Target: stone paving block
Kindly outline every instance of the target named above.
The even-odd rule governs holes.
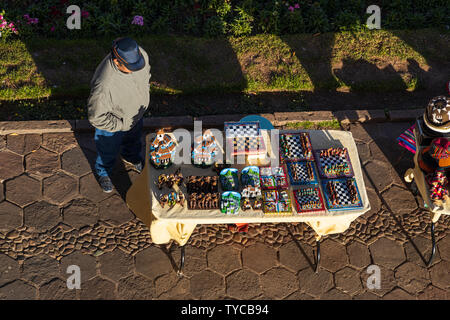
[[[380,300],[381,298],[374,294],[370,292],[366,291],[366,292],[359,294],[353,297],[354,300]]]
[[[169,291],[176,286],[178,282],[180,279],[177,274],[174,271],[159,277],[154,281],[155,283],[154,288],[155,286],[155,296],[157,297]]]
[[[240,251],[228,245],[220,245],[208,251],[207,255],[208,267],[214,271],[220,274],[225,275],[236,269],[241,268]]]
[[[225,292],[224,281],[223,277],[216,273],[212,271],[208,270],[204,270],[194,275],[193,275],[190,281],[190,287],[191,293],[195,298],[205,300],[210,300],[223,299]]]
[[[32,178],[25,174],[24,174],[7,181],[5,185],[6,193],[5,193],[7,200],[8,200],[17,204],[20,206],[24,206],[33,202],[41,198],[41,187],[40,182]]]
[[[443,260],[442,261],[438,263],[430,268],[431,279],[433,285],[442,289],[448,289],[450,286],[450,262]]]
[[[375,188],[380,192],[384,191],[388,187],[393,183],[393,179],[390,173],[390,168],[388,164],[384,162],[374,160],[364,165],[364,168],[367,172],[369,178],[371,182],[373,182]]]
[[[1,162],[0,171],[0,181],[6,180],[19,175],[24,171],[22,157],[9,151],[0,151],[0,164]]]
[[[60,211],[58,206],[49,203],[45,201],[40,201],[32,204],[24,208],[24,223],[25,225],[34,229],[39,232],[44,232],[51,229],[58,224],[61,220]]]
[[[437,245],[439,252],[441,258],[449,262],[450,262],[450,236],[446,236],[437,243]]]
[[[4,190],[4,186],[2,182],[0,182],[0,202],[4,200],[5,196]]]
[[[242,299],[246,300],[251,299],[261,294],[262,292],[259,282],[258,274],[248,269],[243,269],[232,273],[226,277],[226,291],[227,295],[237,299]]]
[[[447,291],[445,290],[440,289],[432,285],[429,285],[425,290],[418,295],[418,299],[421,300],[448,300],[450,296],[449,295]]]
[[[383,199],[384,199],[390,208],[392,212],[396,215],[401,215],[410,213],[414,210],[418,208],[414,197],[410,191],[406,190],[394,185],[382,194]]]
[[[363,291],[363,289],[360,278],[360,272],[356,270],[349,267],[346,267],[336,272],[334,276],[336,285],[336,288],[340,289],[344,293],[346,293],[353,296]]]
[[[300,290],[308,294],[309,295],[317,298],[328,291],[334,286],[332,273],[320,268],[318,273],[316,273],[310,268],[306,268],[298,273],[297,277],[299,282]]]
[[[36,133],[41,134],[45,132],[72,132],[75,126],[75,121],[71,120],[37,120],[33,121],[27,120],[29,121],[6,121],[0,122],[0,134],[31,134]]]
[[[0,150],[2,150],[6,148],[7,140],[7,136],[2,134],[0,134]]]
[[[407,111],[403,110],[389,110],[389,119],[392,121],[403,121],[414,122],[418,116],[423,116],[424,112],[425,109],[421,108],[422,109],[408,109]]]
[[[421,267],[416,264],[412,262],[407,262],[399,266],[395,271],[395,277],[399,286],[406,291],[411,294],[415,295],[420,292],[424,290],[431,282],[429,274],[426,268]]]
[[[92,152],[88,150],[83,150],[79,147],[75,147],[65,152],[61,156],[61,165],[62,169],[72,174],[77,176],[81,176],[86,174],[92,171],[92,169],[88,159],[90,159],[94,163],[96,155]]]
[[[335,288],[334,288],[320,296],[320,300],[351,300],[352,298],[351,296]]]
[[[121,279],[118,284],[118,295],[119,299],[130,300],[152,300],[155,296],[155,289],[152,281],[142,276],[138,275],[131,275],[131,276]]]
[[[21,226],[23,222],[22,209],[15,205],[11,203],[3,200],[0,204],[0,230],[7,231],[14,229]]]
[[[344,267],[348,264],[348,258],[345,246],[330,239],[326,239],[325,241],[321,242],[320,248],[321,253],[321,257],[320,266],[332,272],[336,272]]]
[[[77,140],[73,132],[67,133],[59,132],[61,133],[44,133],[42,136],[42,144],[45,148],[49,150],[57,153],[61,153],[74,147],[78,144]]]
[[[27,172],[35,174],[44,177],[50,176],[59,169],[59,158],[57,154],[53,152],[47,150],[43,148],[39,148],[38,150],[32,152],[25,156],[25,167]]]
[[[314,122],[327,121],[335,119],[333,112],[329,111],[307,111],[303,112],[275,112],[274,114],[277,126],[281,126],[285,125],[290,122],[294,122],[309,121]]]
[[[298,283],[296,280],[296,276],[291,272],[281,267],[277,267],[269,270],[260,276],[260,282],[265,296],[274,299],[280,299],[287,296],[292,293],[298,289]]]
[[[388,293],[383,297],[383,300],[415,300],[415,298],[414,296],[399,288],[397,288]]]
[[[294,241],[291,241],[280,247],[279,251],[280,263],[289,269],[295,272],[310,267],[314,262],[314,253],[312,247],[305,243],[300,243],[300,249]]]
[[[47,283],[40,286],[39,291],[39,300],[76,300],[76,289],[71,290],[67,288],[67,283],[59,278],[55,278]]]
[[[284,299],[287,300],[312,300],[315,299],[311,296],[305,293],[303,293],[299,290],[296,291]]]
[[[121,197],[117,195],[114,195],[109,198],[102,201],[98,204],[99,208],[99,215],[100,219],[108,222],[118,226],[135,218],[134,214],[131,212]]]
[[[243,265],[259,273],[261,273],[276,265],[277,263],[277,256],[276,251],[272,248],[260,243],[256,243],[255,245],[244,248],[242,252]]]
[[[369,161],[373,159],[372,158],[369,146],[366,143],[362,142],[356,141],[355,140],[357,149],[361,164],[364,164]]]
[[[207,268],[207,263],[206,256],[201,257],[197,257],[194,255],[190,255],[194,247],[187,247],[185,253],[186,258],[184,267],[183,268],[183,274],[188,277],[190,277],[199,272]],[[179,248],[176,250],[170,252],[177,266],[179,266],[181,257]]]
[[[90,255],[84,254],[79,251],[75,251],[70,254],[63,257],[60,262],[61,266],[62,278],[68,278],[67,269],[70,265],[76,265],[80,267],[81,273],[81,286],[83,286],[85,282],[97,275],[96,268],[96,258]]]
[[[154,279],[160,276],[168,273],[172,271],[172,266],[169,259],[164,252],[160,249],[154,246],[150,246],[150,247],[138,252],[135,256],[136,271],[150,278],[150,279]]]
[[[98,257],[98,259],[100,266],[100,273],[104,276],[108,278],[116,281],[129,275],[133,273],[134,269],[134,262],[132,256],[123,253],[120,249],[116,249],[111,252],[105,253]]]
[[[364,245],[356,241],[352,241],[354,242],[350,242],[347,246],[347,252],[349,259],[350,264],[355,267],[360,269],[363,268],[367,267],[370,263],[371,262],[370,257],[370,253],[367,247],[367,245]]]
[[[373,278],[369,279],[370,276],[374,276],[375,274],[372,270],[370,274],[366,268],[361,271],[361,279],[363,288],[371,293],[375,294],[380,297],[391,291],[397,284],[393,271],[382,266],[378,266],[380,267],[380,277],[381,275],[380,287],[379,289],[375,288],[369,288],[368,283],[368,279],[370,285],[376,285]]]
[[[405,244],[405,251],[407,258],[407,260],[415,263],[420,266],[424,266],[427,261],[431,255],[431,240],[425,238],[419,235],[418,236],[412,237],[412,239]],[[440,242],[438,242],[438,248],[433,259],[432,266],[440,261],[440,252],[442,252],[439,247]],[[444,241],[447,237],[443,239]]]
[[[18,154],[24,155],[40,148],[42,138],[40,134],[21,134],[19,135],[15,134],[11,134],[7,136],[7,148],[12,151]]]
[[[98,222],[99,216],[98,207],[91,201],[87,199],[83,198],[78,198],[71,201],[63,210],[63,221],[68,224],[78,229],[84,226],[89,225],[93,225]]]
[[[386,115],[384,110],[380,109],[376,110],[346,110],[334,112],[334,116],[338,119],[338,121],[345,123],[343,124],[349,123],[362,122],[360,123],[369,122],[380,122],[386,120]]]
[[[405,261],[405,254],[402,246],[398,243],[392,240],[384,238],[380,238],[373,243],[370,247],[370,251],[373,258],[374,264],[384,266],[393,269]]]
[[[16,280],[11,282],[0,288],[0,300],[32,300],[37,298],[37,289],[33,286],[21,280]]]
[[[47,282],[54,278],[58,277],[60,273],[59,265],[58,261],[44,254],[40,254],[26,259],[23,263],[23,274],[22,276],[24,279],[39,285]]]
[[[358,124],[353,124],[350,126],[350,130],[356,142],[358,139],[359,141],[367,143],[371,142],[373,140],[372,136],[368,133],[366,128],[362,125],[357,123]]]
[[[111,196],[111,193],[105,193],[101,188],[93,173],[91,173],[87,175],[80,178],[80,193],[86,198],[94,202],[95,203],[99,202]]]
[[[0,287],[7,283],[19,278],[19,272],[20,274],[19,266],[18,262],[10,257],[2,253],[0,253]]]
[[[193,297],[190,292],[190,280],[186,278],[181,278],[174,287],[170,289],[166,292],[159,296],[159,299],[170,300],[193,300]]]
[[[80,298],[83,300],[112,300],[116,299],[115,284],[108,280],[102,278],[97,276],[92,279],[84,283],[80,291]]]
[[[55,203],[60,204],[66,203],[74,198],[78,195],[78,188],[77,181],[72,177],[62,172],[59,172],[43,180],[43,194],[46,198]]]

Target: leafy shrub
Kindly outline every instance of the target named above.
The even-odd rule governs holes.
[[[237,36],[243,36],[251,34],[253,28],[252,24],[253,20],[254,20],[252,16],[247,13],[243,8],[238,7],[234,10],[237,12],[237,15],[233,21],[230,26],[230,28],[232,35]]]
[[[225,34],[226,30],[226,22],[221,19],[220,17],[216,16],[212,16],[207,19],[204,28],[204,32],[206,36],[213,37],[217,37]]]
[[[314,2],[310,9],[308,13],[308,21],[307,30],[312,33],[325,32],[329,31],[329,24],[328,19],[325,13],[318,2]]]

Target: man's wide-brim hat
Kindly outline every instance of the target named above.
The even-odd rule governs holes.
[[[117,59],[128,69],[131,71],[137,71],[142,69],[145,65],[145,60],[141,52],[140,53],[139,47],[135,40],[125,37],[124,38],[120,38],[113,41],[112,52],[112,56]]]
[[[450,99],[445,96],[438,96],[431,99],[427,107],[423,116],[424,121],[427,127],[434,131],[441,133],[450,133]]]

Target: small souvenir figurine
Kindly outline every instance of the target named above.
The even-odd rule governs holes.
[[[167,204],[168,200],[168,196],[166,193],[165,195],[161,195],[159,199],[159,202],[162,208],[164,208],[165,204]]]
[[[194,139],[194,146],[192,152],[192,163],[197,166],[204,168],[208,167],[214,163],[218,150],[216,140],[211,131],[208,129],[204,131],[202,136],[199,136]]]
[[[159,201],[160,204],[163,209],[167,203],[171,208],[177,204],[181,205],[183,208],[185,198],[183,194],[180,191],[179,193],[175,192],[171,192],[167,194],[165,194],[160,196]]]
[[[256,199],[253,204],[253,210],[261,210],[262,206],[262,202],[261,199]]]
[[[241,195],[239,193],[231,191],[227,191],[222,194],[221,201],[221,211],[226,214],[237,214],[239,210],[240,206]]]
[[[158,188],[161,190],[166,182],[167,182],[167,175],[165,174],[160,174],[158,177]]]
[[[252,208],[251,205],[251,203],[249,199],[248,198],[244,198],[243,202],[242,203],[242,208],[244,211],[248,210]]]
[[[150,149],[150,161],[152,165],[156,168],[166,168],[171,165],[172,161],[175,151],[176,147],[176,143],[169,134],[165,133],[163,129],[157,131],[155,139],[151,142]]]
[[[437,170],[432,178],[429,182],[430,186],[430,198],[433,200],[443,200],[448,198],[447,179],[444,170],[440,169],[442,170]]]

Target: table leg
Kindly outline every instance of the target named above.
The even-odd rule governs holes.
[[[183,277],[183,273],[182,271],[184,266],[185,260],[185,246],[181,246],[181,250],[180,265],[177,271],[178,278],[179,277]]]
[[[318,273],[319,266],[320,260],[320,240],[316,240],[316,250],[317,248],[316,255],[316,265],[315,272]]]
[[[431,230],[432,246],[432,250],[431,255],[426,265],[429,266],[431,264],[435,254],[436,249],[435,234],[435,224],[433,221],[431,225]]]

